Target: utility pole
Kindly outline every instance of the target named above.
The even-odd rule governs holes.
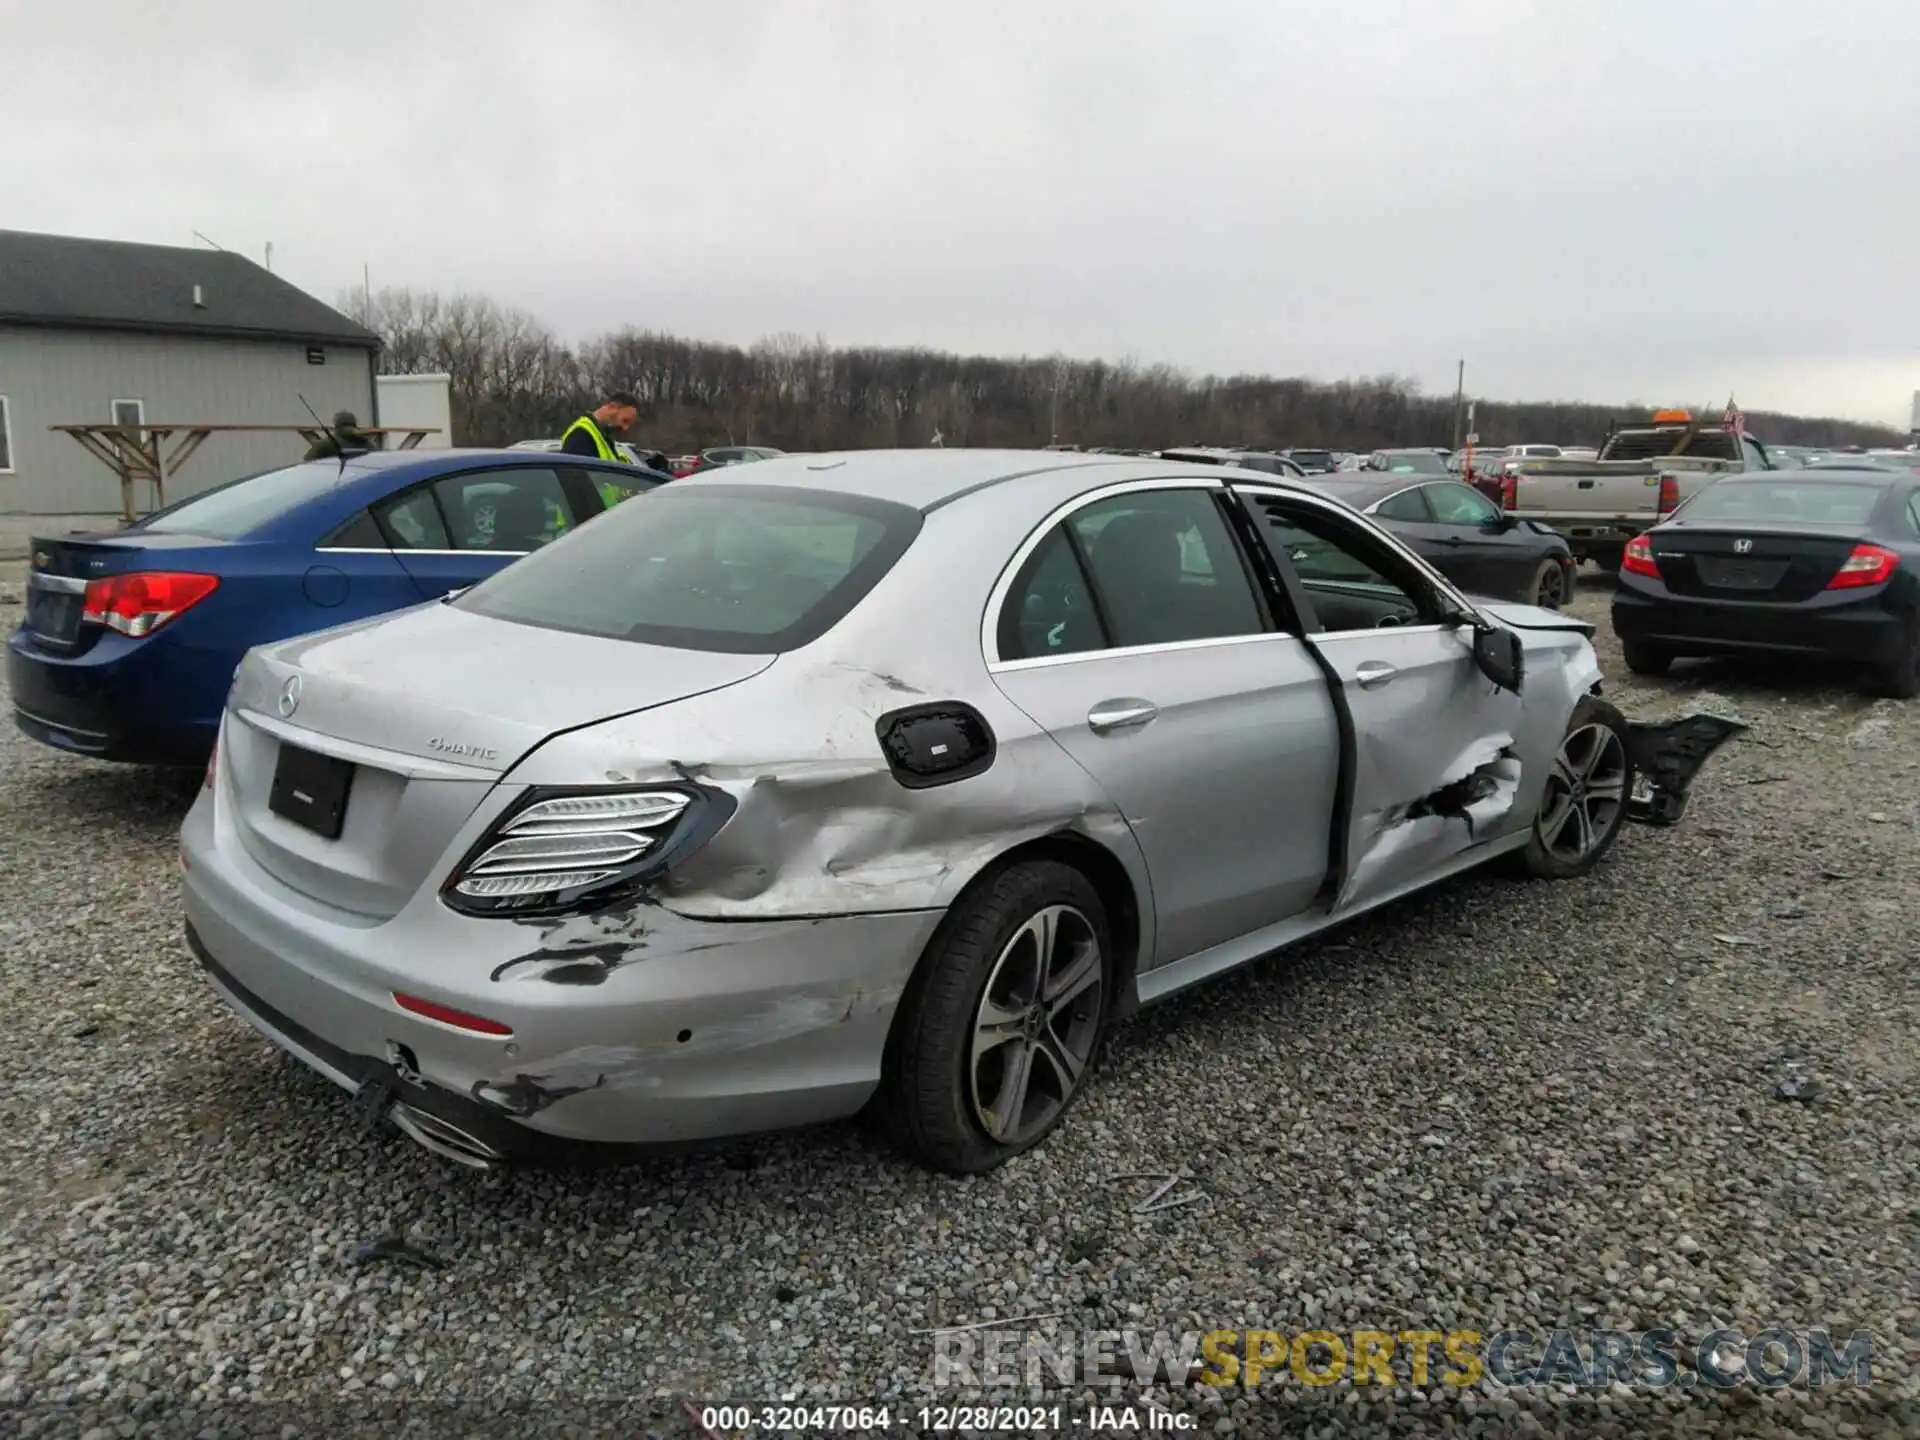
[[[1464,394],[1464,358],[1458,361],[1452,449],[1458,451],[1461,446],[1462,409]]]
[[[363,313],[361,319],[362,325],[370,323],[371,315],[370,269],[367,263],[363,261]]]
[[[273,243],[269,241],[265,243],[265,268],[270,274],[272,269]]]

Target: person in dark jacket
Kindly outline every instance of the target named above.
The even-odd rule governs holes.
[[[336,458],[366,453],[374,448],[376,438],[362,432],[352,411],[341,410],[335,414],[328,432],[312,443],[303,457],[305,461]]]
[[[588,457],[619,463],[626,463],[626,456],[613,443],[638,421],[638,402],[634,396],[625,392],[615,392],[590,414],[579,417],[563,434],[561,449],[563,453]]]

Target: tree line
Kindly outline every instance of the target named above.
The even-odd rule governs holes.
[[[486,446],[551,436],[610,392],[630,391],[641,403],[634,441],[671,453],[749,442],[800,451],[925,445],[1033,447],[1050,443],[1136,448],[1212,443],[1254,449],[1319,447],[1349,450],[1451,444],[1455,433],[1455,397],[1423,394],[1415,381],[1394,374],[1331,382],[1260,375],[1196,376],[1169,366],[1120,361],[965,356],[924,348],[839,347],[788,333],[742,349],[630,327],[569,347],[529,313],[483,296],[390,288],[345,296],[339,305],[381,336],[383,373],[450,373],[454,443]],[[1653,406],[1477,400],[1476,427],[1483,446],[1530,442],[1598,445],[1612,424],[1649,419]],[[1843,420],[1750,412],[1747,426],[1766,442],[1819,446],[1904,444],[1897,431]],[[1706,402],[1693,411],[1717,416],[1721,402]]]

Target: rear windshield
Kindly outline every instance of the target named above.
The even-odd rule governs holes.
[[[1395,474],[1448,474],[1446,461],[1435,453],[1402,453],[1386,452],[1381,458],[1380,468]]]
[[[463,593],[453,604],[477,614],[546,628],[687,649],[762,654],[791,650],[819,638],[855,605],[907,550],[922,524],[919,511],[891,501],[782,487],[674,485],[661,488],[620,506]]]
[[[1864,526],[1887,488],[1881,484],[1770,480],[1714,484],[1697,494],[1681,512],[1688,521],[1799,522],[1822,525]]]
[[[338,458],[299,464],[230,482],[154,513],[131,528],[162,533],[181,533],[227,540],[238,539],[280,518],[291,510],[331,490],[345,479]]]

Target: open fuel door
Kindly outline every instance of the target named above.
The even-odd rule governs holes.
[[[1512,631],[1463,624],[1456,605],[1397,546],[1349,511],[1290,492],[1236,485],[1259,529],[1350,726],[1343,816],[1336,821],[1328,899],[1334,910],[1348,910],[1419,883],[1461,854],[1513,828],[1521,775],[1515,743],[1521,720],[1522,653]]]

